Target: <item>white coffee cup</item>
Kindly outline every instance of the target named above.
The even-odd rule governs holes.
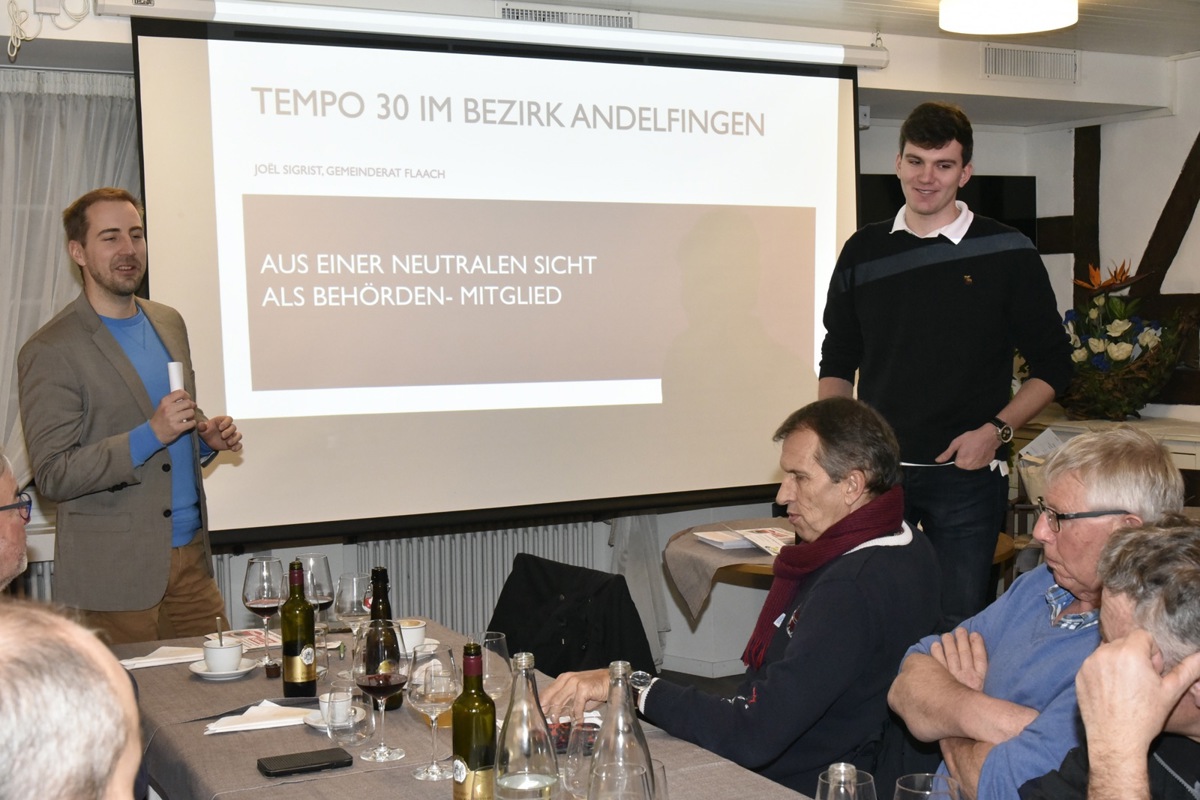
[[[403,618],[395,621],[400,630],[406,649],[410,650],[424,643],[426,632],[426,622],[422,620],[414,618]]]
[[[203,645],[205,662],[209,672],[214,673],[232,672],[240,668],[243,652],[242,642],[226,637],[224,646],[217,640],[206,640]]]
[[[345,725],[351,721],[351,707],[353,696],[352,690],[348,687],[335,686],[331,691],[323,693],[318,698],[321,716],[326,725]]]

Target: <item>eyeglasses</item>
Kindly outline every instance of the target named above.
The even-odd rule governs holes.
[[[1132,513],[1125,510],[1104,510],[1068,513],[1058,512],[1045,505],[1044,497],[1037,497],[1037,505],[1040,514],[1045,516],[1048,525],[1053,533],[1061,532],[1061,522],[1077,519],[1093,518],[1107,516],[1128,514]]]
[[[18,502],[6,505],[0,506],[0,511],[13,510],[17,510],[23,521],[29,522],[31,515],[32,500],[29,494],[23,492],[18,495]]]

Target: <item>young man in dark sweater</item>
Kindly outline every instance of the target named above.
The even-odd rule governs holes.
[[[866,226],[847,240],[832,275],[824,318],[827,333],[822,348],[819,397],[852,396],[857,372],[859,398],[879,410],[897,432],[903,464],[907,522],[921,527],[935,546],[942,572],[942,627],[948,630],[987,605],[988,578],[997,535],[1003,526],[1007,500],[1007,457],[1012,433],[1043,409],[1069,382],[1072,372],[1071,352],[1044,266],[1033,244],[1018,231],[973,213],[956,196],[972,175],[973,134],[969,120],[957,106],[927,102],[913,111],[901,129],[896,168],[907,202],[894,219]],[[1015,395],[1011,393],[1014,348],[1030,364],[1030,376]]]

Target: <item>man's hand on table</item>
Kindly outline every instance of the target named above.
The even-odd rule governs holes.
[[[582,672],[564,672],[541,695],[541,704],[544,709],[555,709],[570,708],[572,715],[576,718],[581,718],[585,711],[594,708],[607,701],[610,682],[608,670],[603,668]]]

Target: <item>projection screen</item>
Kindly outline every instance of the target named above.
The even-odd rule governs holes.
[[[778,477],[774,429],[788,413],[815,398],[815,359],[825,287],[841,242],[854,229],[856,145],[853,69],[756,60],[137,20],[134,26],[152,298],[178,308],[188,324],[201,408],[234,416],[245,436],[244,452],[216,460],[204,477],[213,532],[281,526],[365,530],[488,510],[647,507],[751,487],[761,496]]]

